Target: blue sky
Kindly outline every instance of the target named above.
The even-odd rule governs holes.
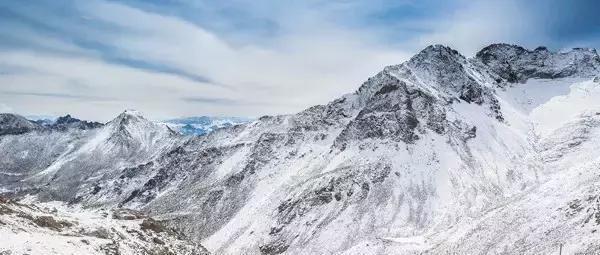
[[[575,47],[600,47],[600,19],[597,14],[600,4],[593,0],[567,1],[550,0],[456,1],[411,0],[331,1],[253,1],[131,0],[119,1],[31,0],[27,1],[0,1],[0,110],[27,114],[59,115],[70,113],[87,119],[108,120],[126,108],[135,108],[156,119],[195,115],[222,115],[255,116],[296,112],[312,105],[325,103],[343,94],[354,91],[362,82],[385,66],[402,62],[427,45],[437,43],[446,44],[470,56],[483,46],[495,42],[515,43],[531,48],[541,45],[556,49]]]

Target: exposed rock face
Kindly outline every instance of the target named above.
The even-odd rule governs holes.
[[[478,71],[468,62],[466,58],[454,50],[442,45],[436,45],[428,47],[402,65],[388,67],[362,85],[356,93],[364,105],[355,118],[344,130],[336,141],[336,145],[343,147],[346,141],[350,139],[383,138],[390,138],[407,143],[412,143],[420,138],[418,134],[430,131],[440,134],[445,134],[450,129],[456,129],[452,132],[465,133],[468,130],[456,130],[468,125],[456,123],[450,124],[446,118],[446,108],[454,102],[462,101],[480,105],[484,104],[488,105],[491,114],[501,121],[502,117],[499,104],[490,87],[492,79],[486,78],[485,74],[475,75]]]
[[[600,57],[595,49],[583,48],[575,48],[569,51],[563,52],[554,52],[550,51],[545,47],[539,47],[532,51],[516,45],[502,44],[493,44],[483,49],[476,54],[476,59],[480,61],[508,82],[523,82],[530,78],[546,78],[550,79],[554,78],[573,77],[592,77],[596,75],[600,67]]]
[[[428,47],[410,59],[407,64],[415,78],[426,84],[437,84],[436,89],[449,95],[457,97],[467,102],[481,104],[485,102],[484,93],[485,85],[477,81],[475,77],[469,74],[471,68],[466,58],[456,51],[448,47],[440,45],[436,45]]]
[[[218,254],[292,254],[321,253],[438,254],[451,249],[463,253],[551,253],[552,245],[567,235],[574,244],[572,250],[589,251],[600,238],[581,234],[592,229],[575,227],[582,218],[595,217],[595,213],[578,213],[577,208],[593,208],[594,203],[583,203],[583,197],[593,193],[597,182],[592,170],[598,160],[593,155],[599,134],[596,116],[580,117],[600,103],[600,90],[593,78],[600,74],[597,54],[592,50],[575,49],[569,52],[554,53],[542,48],[531,51],[517,46],[499,44],[487,47],[470,60],[448,47],[437,45],[428,47],[403,64],[388,67],[362,84],[358,90],[324,105],[316,105],[294,115],[264,116],[252,122],[220,129],[200,137],[182,137],[165,126],[150,122],[138,113],[127,111],[100,128],[63,132],[33,132],[0,138],[0,164],[9,178],[0,179],[0,185],[9,192],[34,194],[43,199],[120,209],[116,219],[137,218],[137,210],[157,217],[157,221],[145,221],[144,228],[161,233],[174,226]],[[532,228],[543,238],[529,239],[525,235]]]
[[[439,104],[437,99],[421,90],[407,85],[407,83],[398,79],[387,71],[384,71],[373,78],[377,84],[381,86],[367,101],[364,108],[360,110],[358,114],[349,124],[336,139],[336,146],[344,148],[346,143],[351,140],[363,140],[369,138],[391,138],[397,141],[402,141],[406,143],[412,143],[419,138],[418,133],[423,132],[428,129],[440,134],[444,132],[447,127],[444,110]]]

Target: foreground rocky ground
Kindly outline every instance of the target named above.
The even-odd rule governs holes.
[[[75,207],[69,207],[61,203],[39,203],[32,201],[17,202],[0,196],[0,254],[5,255],[30,254],[137,254],[159,255],[176,254],[209,254],[204,248],[186,241],[184,236],[165,226],[162,222],[146,216],[136,211],[126,209],[93,211]]]

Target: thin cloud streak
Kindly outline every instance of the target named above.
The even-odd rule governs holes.
[[[96,96],[79,95],[69,94],[58,93],[36,92],[14,91],[0,90],[0,94],[12,95],[15,96],[23,96],[46,97],[51,97],[69,99],[81,100],[102,101],[117,101],[117,99],[115,98]]]
[[[181,99],[183,100],[183,101],[196,103],[211,104],[232,105],[237,105],[241,103],[237,101],[229,99],[221,98],[216,98],[196,97],[185,97]]]

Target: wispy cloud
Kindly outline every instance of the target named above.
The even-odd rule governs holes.
[[[100,101],[111,101],[116,100],[113,98],[97,96],[80,95],[60,93],[36,92],[14,91],[0,90],[0,93],[8,95],[22,96],[45,97],[61,98],[65,99],[84,100],[89,101],[87,100]]]
[[[181,100],[188,102],[198,103],[207,104],[211,104],[232,105],[236,105],[240,103],[239,101],[229,99],[221,98],[216,98],[196,97],[185,97]]]
[[[470,55],[486,44],[499,41],[523,44],[532,47],[542,43],[554,47],[562,47],[584,42],[590,47],[598,44],[597,22],[580,20],[577,29],[565,17],[575,18],[574,13],[594,6],[594,1],[580,0],[573,3],[578,9],[555,0],[545,1],[436,1],[432,0],[374,1],[333,1],[315,0],[291,2],[255,1],[174,1],[169,4],[137,0],[110,1],[39,0],[0,3],[0,99],[24,114],[56,114],[73,113],[86,118],[106,120],[125,108],[137,108],[156,118],[203,114],[252,116],[295,112],[314,104],[324,103],[340,95],[355,90],[361,82],[387,65],[400,63],[418,50],[432,43],[448,44]],[[81,96],[79,101],[57,95],[72,95]],[[565,11],[551,16],[558,8]],[[108,98],[113,100],[94,100],[94,98]],[[596,17],[588,13],[586,20]],[[30,93],[17,94],[5,91]]]

